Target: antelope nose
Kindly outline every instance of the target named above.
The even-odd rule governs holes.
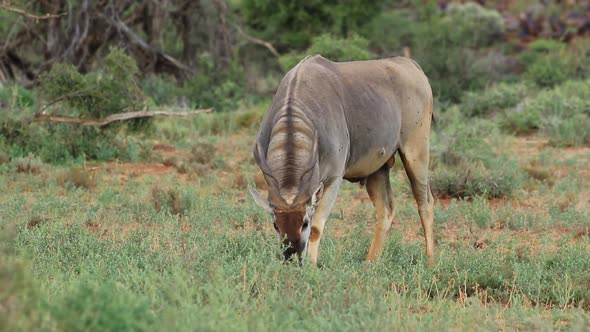
[[[301,240],[293,241],[286,240],[284,243],[285,247],[285,249],[283,252],[284,257],[286,261],[291,260],[296,253],[298,257],[300,262],[301,262],[301,255],[305,248],[305,244],[300,241]]]
[[[286,261],[290,260],[293,256],[293,255],[297,253],[297,250],[292,246],[290,246],[284,250],[283,254]]]

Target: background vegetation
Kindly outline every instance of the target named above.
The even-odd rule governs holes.
[[[584,330],[590,327],[590,258],[590,100],[590,4],[586,1],[391,1],[278,1],[265,0],[77,1],[54,0],[0,2],[0,261],[0,330],[242,330],[293,329],[356,330],[397,329]],[[436,200],[437,257],[434,268],[426,268],[418,214],[399,160],[391,177],[399,213],[382,258],[373,264],[364,262],[373,231],[373,208],[363,188],[345,183],[322,241],[320,268],[288,266],[276,258],[278,249],[269,219],[247,196],[247,185],[265,186],[251,156],[251,145],[261,119],[282,76],[303,57],[314,52],[337,61],[364,60],[406,54],[419,61],[434,89],[436,125],[431,136],[431,181]],[[99,127],[38,121],[41,115],[97,120],[118,113],[143,110],[186,110],[213,107],[216,112],[188,118],[137,119]]]

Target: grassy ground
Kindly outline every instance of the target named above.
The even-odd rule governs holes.
[[[155,161],[143,164],[111,163],[59,167],[40,164],[31,173],[12,164],[0,166],[0,229],[2,248],[0,264],[0,329],[5,330],[158,330],[329,330],[426,329],[497,330],[588,330],[590,326],[590,147],[556,148],[537,136],[516,137],[503,135],[496,154],[516,160],[513,166],[528,175],[508,197],[489,199],[477,196],[466,199],[442,198],[436,200],[436,266],[426,267],[419,218],[399,161],[392,178],[399,213],[381,259],[371,264],[364,261],[372,237],[373,209],[364,188],[347,183],[343,186],[320,249],[320,268],[287,266],[277,259],[278,247],[269,217],[256,207],[246,192],[247,184],[264,185],[250,154],[259,112],[238,114],[238,122],[225,119],[228,115],[205,115],[192,121],[168,119],[158,123],[154,147]],[[432,149],[438,150],[443,140],[438,138]]]

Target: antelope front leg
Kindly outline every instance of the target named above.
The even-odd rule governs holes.
[[[317,265],[318,259],[318,253],[320,241],[323,234],[325,224],[334,205],[342,179],[338,178],[334,179],[330,179],[325,185],[324,192],[315,210],[312,220],[311,233],[309,238],[308,251],[312,264]]]

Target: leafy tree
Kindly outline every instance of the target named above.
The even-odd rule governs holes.
[[[260,37],[273,42],[280,51],[299,50],[309,47],[314,36],[327,32],[331,32],[339,37],[346,37],[352,32],[356,31],[366,23],[383,8],[385,0],[363,0],[359,1],[339,0],[311,0],[307,1],[291,0],[282,1],[266,0],[245,0],[238,8],[247,25]]]
[[[319,54],[331,60],[336,61],[368,60],[372,57],[368,49],[368,41],[359,35],[354,34],[348,38],[337,38],[329,34],[323,34],[313,39],[312,45],[302,54],[300,53],[292,53],[281,57],[279,61],[284,70],[288,70],[294,66],[303,58],[307,55],[314,54]]]

